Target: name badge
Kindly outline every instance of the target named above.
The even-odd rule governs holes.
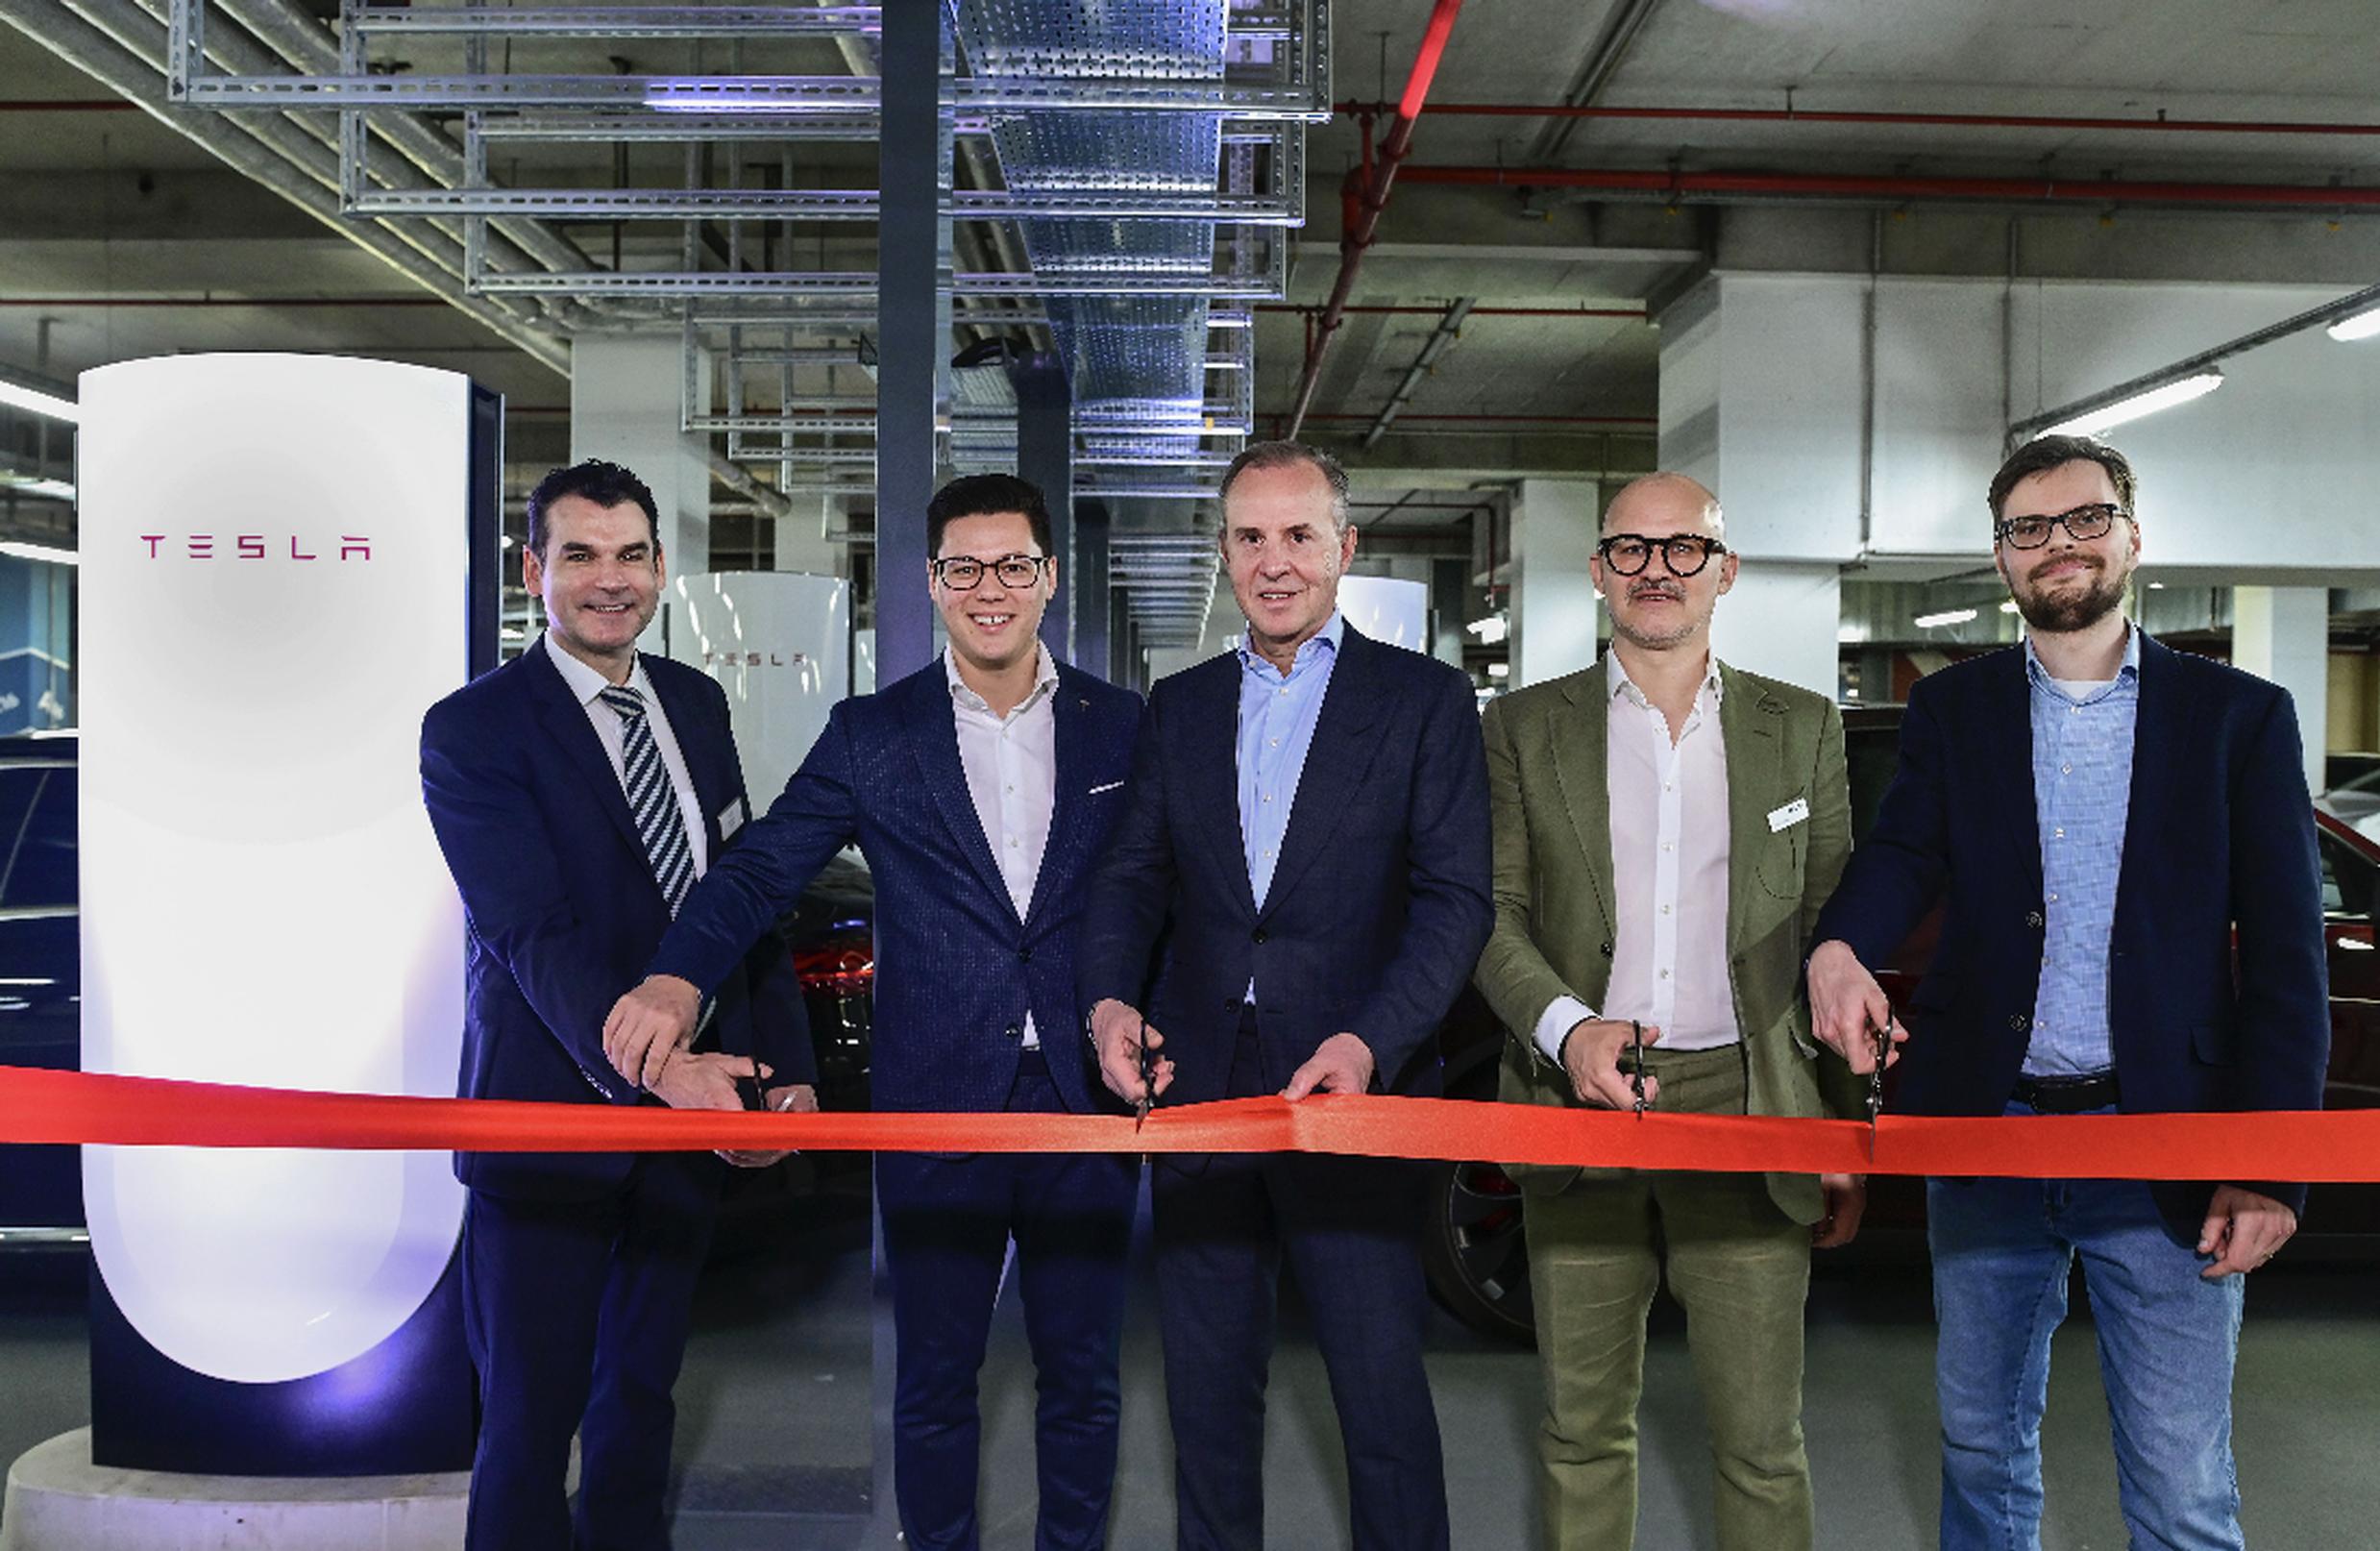
[[[748,803],[740,798],[731,801],[719,815],[720,835],[723,843],[742,826],[747,816]]]
[[[1771,833],[1779,832],[1809,819],[1810,809],[1805,799],[1797,799],[1792,801],[1768,813],[1766,817]]]

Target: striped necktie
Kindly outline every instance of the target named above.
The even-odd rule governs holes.
[[[672,917],[675,917],[694,880],[693,860],[677,796],[651,731],[643,696],[633,688],[607,686],[600,691],[601,698],[620,716],[623,729],[623,786],[650,867]]]

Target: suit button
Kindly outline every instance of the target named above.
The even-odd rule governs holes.
[[[2008,1021],[2009,1026],[2013,1031],[2024,1032],[2029,1027],[2029,1021],[2027,1017],[2020,1014],[2011,1016]]]
[[[1613,956],[1613,945],[1608,940],[1599,945],[1599,953],[1607,959]]]
[[[1252,932],[1252,942],[1257,945],[1264,945],[1267,940],[1267,933],[1260,926]]]
[[[1033,956],[1032,949],[1028,947],[1019,949],[1018,956],[1020,962],[1029,964]]]
[[[1003,1031],[1004,1037],[1012,1041],[1020,1040],[1022,1030],[1019,1024],[1010,1024]]]
[[[2029,927],[2039,928],[2045,926],[2045,917],[2042,911],[2036,910],[2027,913],[2024,923]]]

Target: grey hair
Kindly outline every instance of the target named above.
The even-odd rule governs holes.
[[[1225,501],[1234,483],[1244,471],[1311,466],[1322,474],[1330,489],[1334,528],[1343,533],[1349,523],[1349,476],[1337,458],[1324,450],[1302,442],[1285,439],[1254,442],[1239,454],[1227,468],[1217,488],[1218,501]]]

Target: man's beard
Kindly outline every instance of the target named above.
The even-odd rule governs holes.
[[[2121,605],[2127,579],[2101,565],[2092,582],[2079,591],[2061,591],[2052,596],[2037,592],[2029,596],[2011,589],[2021,616],[2036,632],[2070,633],[2085,629],[2099,622]]]

